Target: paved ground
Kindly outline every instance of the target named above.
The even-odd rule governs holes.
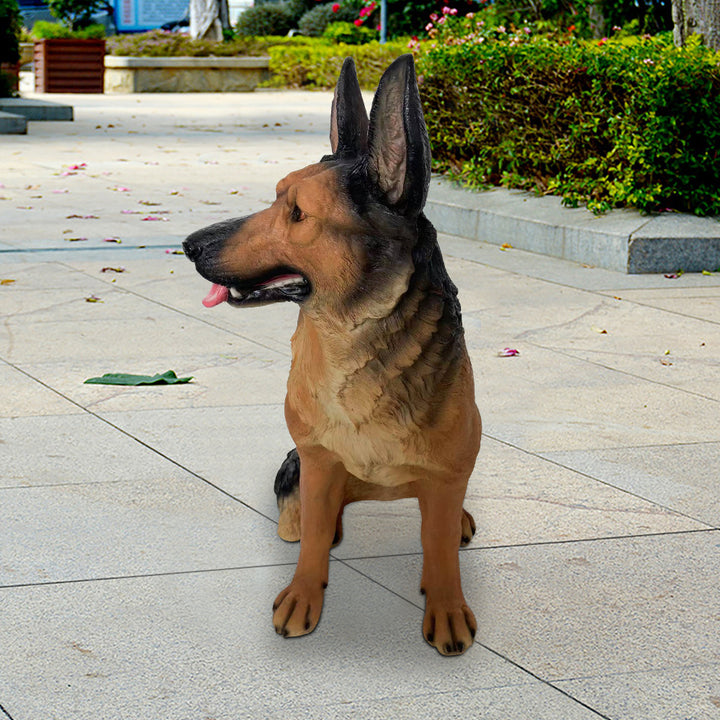
[[[486,434],[466,503],[478,522],[477,538],[461,555],[465,590],[480,622],[477,644],[462,658],[442,659],[421,638],[419,514],[412,502],[349,508],[344,543],[334,551],[325,612],[318,630],[305,639],[285,641],[272,632],[270,604],[291,575],[298,548],[276,538],[272,477],[290,442],[283,424],[282,405],[295,312],[292,306],[245,311],[201,306],[207,286],[184,257],[169,253],[187,233],[209,222],[262,207],[273,196],[276,179],[326,152],[329,94],[257,93],[252,95],[72,97],[75,123],[32,123],[29,135],[0,139],[0,393],[0,713],[14,720],[235,720],[239,718],[487,718],[491,720],[702,720],[720,717],[720,482],[720,279],[717,275],[629,276],[445,236],[446,261],[460,291]],[[154,373],[171,369],[196,379],[183,387],[124,388],[84,385],[83,379],[111,371]],[[505,346],[520,350],[518,357],[498,357]]]

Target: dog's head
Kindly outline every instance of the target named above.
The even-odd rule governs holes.
[[[277,184],[275,201],[269,208],[249,216],[221,222],[193,233],[184,241],[184,250],[201,275],[214,284],[204,304],[209,307],[225,301],[238,307],[290,300],[307,306],[342,307],[407,281],[407,276],[412,267],[412,250],[416,241],[418,220],[424,206],[430,178],[430,148],[419,97],[412,56],[404,55],[386,70],[379,84],[368,120],[352,58],[345,59],[332,102],[330,139],[332,152],[318,163],[287,175]]]

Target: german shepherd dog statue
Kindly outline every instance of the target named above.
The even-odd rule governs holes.
[[[299,557],[292,582],[275,599],[273,621],[276,631],[287,638],[311,633],[319,622],[328,576],[330,549],[341,538],[343,506],[358,500],[419,499],[423,561],[421,589],[427,599],[422,634],[443,655],[460,655],[472,644],[477,625],[461,589],[458,546],[469,542],[475,530],[473,518],[462,506],[480,444],[481,422],[474,398],[474,379],[465,343],[457,291],[446,271],[433,226],[423,214],[430,178],[430,148],[411,54],[404,55],[387,68],[379,84],[368,120],[352,58],[345,59],[332,102],[330,139],[332,152],[317,163],[289,174],[276,185],[277,199],[266,209],[246,217],[220,222],[191,234],[184,243],[185,254],[213,287],[203,302],[208,308],[223,302],[237,308],[290,300],[299,306],[285,405],[286,424],[296,445],[279,470],[275,485],[280,513],[278,533],[285,541],[300,541]]]

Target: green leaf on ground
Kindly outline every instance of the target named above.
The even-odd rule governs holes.
[[[107,373],[100,377],[90,378],[84,381],[84,384],[96,384],[119,385],[135,386],[142,385],[177,384],[188,383],[194,378],[188,377],[179,378],[174,371],[169,370],[164,373],[153,375],[137,375],[125,373]]]

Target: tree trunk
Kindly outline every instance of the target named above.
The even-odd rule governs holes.
[[[674,41],[677,46],[683,46],[689,37],[694,34],[701,36],[705,44],[712,49],[720,51],[720,0],[673,0],[672,7],[674,30]]]

